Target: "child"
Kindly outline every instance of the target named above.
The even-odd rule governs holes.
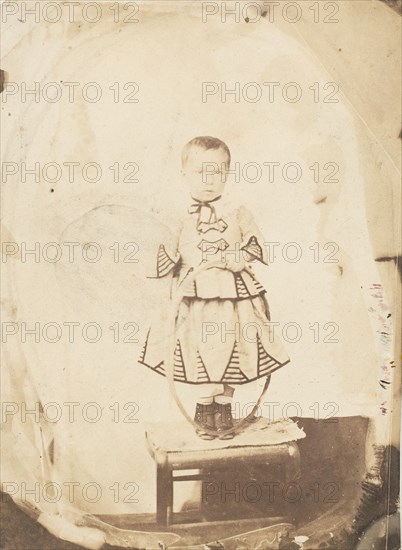
[[[210,137],[196,137],[184,147],[182,158],[182,174],[191,198],[187,211],[179,219],[174,241],[170,248],[167,243],[160,245],[155,274],[158,279],[173,271],[176,284],[184,296],[179,308],[176,326],[171,328],[175,331],[174,380],[185,383],[199,385],[199,395],[194,419],[198,435],[204,439],[215,439],[210,430],[217,432],[220,440],[233,438],[233,422],[231,407],[235,386],[267,376],[290,361],[271,329],[267,302],[264,297],[265,290],[255,277],[249,264],[257,260],[266,264],[264,240],[249,211],[243,206],[234,207],[223,197],[231,156],[227,145],[219,139]],[[155,326],[150,329],[139,362],[166,376],[163,359],[167,349],[159,330]]]

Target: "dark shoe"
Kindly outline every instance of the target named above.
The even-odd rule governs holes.
[[[215,403],[205,405],[197,403],[196,406],[196,410],[194,420],[197,426],[196,432],[199,437],[205,440],[213,440],[216,436],[210,434],[205,430],[215,430]]]
[[[231,403],[223,404],[215,403],[215,428],[218,433],[218,439],[223,440],[233,439],[234,433],[229,431],[233,429],[233,420],[231,408]]]

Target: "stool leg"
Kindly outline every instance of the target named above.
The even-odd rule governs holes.
[[[293,442],[288,446],[289,454],[289,458],[287,462],[286,469],[286,483],[297,482],[300,478],[301,473],[300,466],[300,452],[297,443]]]
[[[156,519],[158,524],[161,525],[166,526],[170,524],[171,520],[173,505],[173,484],[172,473],[167,465],[158,464],[157,467],[157,512]]]
[[[173,523],[173,472],[169,469],[169,474],[167,486],[167,525],[169,525]]]

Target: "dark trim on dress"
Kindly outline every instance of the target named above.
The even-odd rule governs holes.
[[[216,384],[221,384],[240,385],[254,381],[265,377],[271,374],[277,370],[290,363],[290,359],[285,362],[281,364],[278,364],[276,368],[272,369],[269,373],[254,377],[242,382],[230,381],[215,380],[211,380],[205,383]],[[165,377],[167,376],[164,373],[160,371],[160,364],[155,368],[146,363],[142,361],[138,361],[138,363],[147,367],[158,374],[160,374]],[[173,379],[177,382],[194,385],[199,385],[204,383],[190,381],[185,382],[180,380]],[[158,370],[155,369],[158,368]]]

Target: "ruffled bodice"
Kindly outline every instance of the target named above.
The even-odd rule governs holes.
[[[251,266],[254,261],[267,262],[263,238],[249,211],[243,207],[231,207],[222,201],[214,201],[213,205],[206,203],[191,204],[187,211],[179,218],[173,241],[160,244],[153,276],[158,278],[173,274],[173,280],[187,299],[181,300],[173,327],[168,324],[169,315],[159,316],[148,332],[139,361],[161,375],[166,375],[166,354],[169,348],[168,344],[174,330],[175,346],[173,361],[170,365],[175,381],[190,384],[245,384],[253,380],[267,377],[290,361],[278,336],[271,327],[268,304],[264,295],[265,290],[254,275]],[[226,260],[241,262],[238,272],[224,267]],[[199,266],[205,266],[217,261],[223,266],[202,270]]]
[[[225,299],[241,299],[253,297],[265,292],[252,271],[252,263],[257,260],[267,264],[263,238],[250,212],[244,207],[231,207],[222,201],[214,203],[200,203],[191,205],[178,221],[173,242],[160,244],[154,277],[162,277],[173,271],[185,296],[206,299],[220,298]],[[226,259],[243,265],[246,261],[246,267],[237,273],[225,268]],[[222,266],[199,270],[200,266],[206,266],[217,262]],[[190,275],[197,269],[195,280],[191,280]]]

